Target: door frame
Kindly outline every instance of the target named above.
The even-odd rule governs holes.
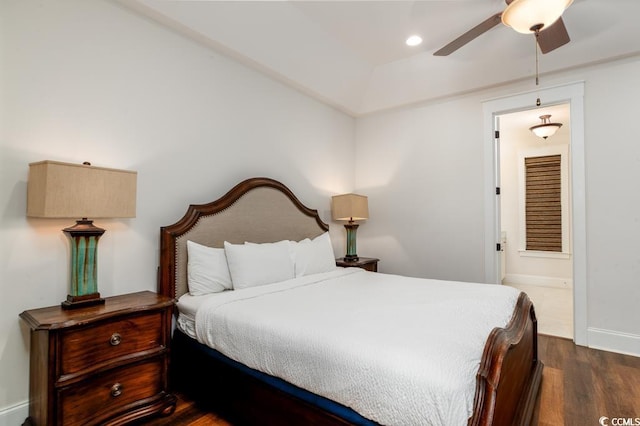
[[[568,103],[571,117],[570,154],[570,170],[572,206],[573,270],[574,342],[579,345],[588,346],[587,329],[587,274],[586,251],[586,212],[584,130],[584,81],[571,83],[493,99],[482,102],[483,106],[485,202],[485,281],[489,283],[499,283],[500,271],[500,257],[495,245],[501,241],[496,238],[500,235],[498,227],[500,222],[496,190],[498,183],[496,170],[500,168],[497,163],[495,134],[497,123],[496,118],[500,115],[534,108],[537,98],[542,99],[544,105]]]

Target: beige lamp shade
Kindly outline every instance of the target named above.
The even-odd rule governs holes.
[[[350,221],[365,220],[369,218],[368,205],[368,198],[365,196],[351,193],[349,194],[338,195],[332,197],[332,216],[334,220],[343,220]]]
[[[131,171],[96,167],[86,164],[75,164],[52,161],[47,160],[30,164],[27,192],[27,217],[50,218],[131,218],[136,216],[136,200],[137,172]]]

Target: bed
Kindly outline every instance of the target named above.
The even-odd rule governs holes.
[[[448,424],[449,415],[469,425],[530,425],[540,384],[543,366],[538,358],[536,318],[533,305],[524,293],[510,294],[499,286],[416,279],[343,268],[302,275],[267,285],[259,285],[202,297],[189,295],[188,272],[188,252],[195,259],[194,245],[220,250],[225,248],[230,270],[235,261],[235,251],[257,253],[263,248],[284,242],[293,244],[324,239],[330,227],[320,219],[317,211],[304,206],[286,185],[268,178],[253,178],[243,181],[212,203],[189,206],[185,215],[175,224],[162,227],[158,291],[175,299],[182,312],[177,315],[171,350],[171,387],[213,408],[236,424],[275,424],[360,425],[383,424]],[[427,331],[415,326],[419,337],[404,333],[415,320],[410,311],[423,315],[435,326]],[[462,385],[417,380],[426,371],[448,377],[459,376]],[[272,273],[269,261],[247,272],[250,281]],[[377,332],[388,340],[377,347],[356,339],[367,333],[375,340]],[[288,352],[258,347],[282,339]],[[400,294],[412,291],[413,305],[405,305]],[[470,299],[465,307],[451,304],[458,299]],[[384,356],[370,360],[362,354],[378,353]],[[439,367],[453,361],[465,368]],[[220,328],[209,331],[201,318]],[[433,402],[446,398],[445,409]],[[341,349],[343,353],[325,355],[328,350]],[[290,324],[294,329],[284,332],[279,328]],[[289,360],[289,351],[303,358]],[[241,282],[236,268],[233,283]],[[411,357],[414,345],[421,356]],[[379,321],[381,305],[387,314]],[[392,302],[382,305],[375,296]],[[320,315],[321,321],[311,320],[312,315]],[[332,314],[322,317],[325,309],[330,309]],[[255,334],[240,334],[253,328]],[[423,357],[433,351],[434,359]],[[472,328],[483,337],[479,340]],[[268,366],[257,364],[264,359]],[[502,326],[491,326],[490,320]],[[320,362],[338,363],[326,366]]]

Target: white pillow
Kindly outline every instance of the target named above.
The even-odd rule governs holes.
[[[224,249],[208,247],[191,241],[187,241],[187,249],[188,259],[187,268],[189,293],[195,296],[219,292],[232,288],[232,282],[228,267]]]
[[[227,262],[234,289],[239,289],[278,282],[294,278],[294,266],[289,241],[282,241],[274,243],[252,244],[232,244],[225,241],[224,244]]]
[[[305,239],[293,245],[295,249],[295,276],[298,277],[313,274],[332,271],[336,268],[336,263],[332,245],[329,234],[330,233],[326,232],[311,240]]]

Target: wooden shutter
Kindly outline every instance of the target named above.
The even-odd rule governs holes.
[[[525,158],[526,188],[526,250],[562,252],[561,184],[561,155],[551,155],[549,156],[531,157]]]

